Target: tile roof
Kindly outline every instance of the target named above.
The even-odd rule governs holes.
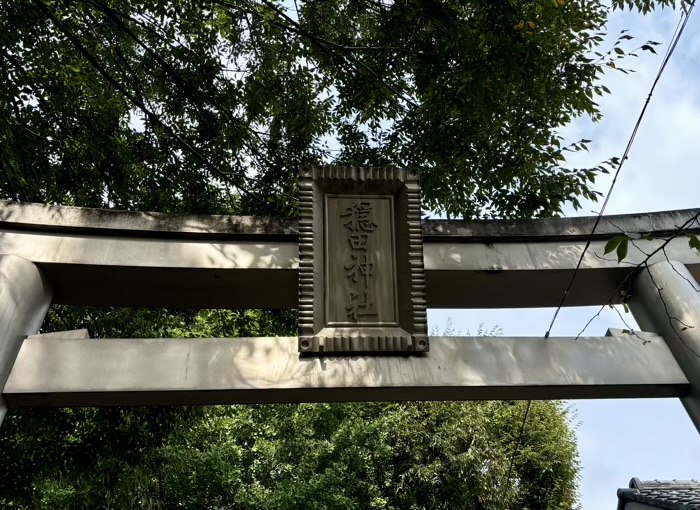
[[[700,480],[680,480],[662,481],[658,480],[648,481],[642,481],[634,477],[630,482],[628,489],[618,489],[618,510],[624,510],[627,502],[637,502],[661,509],[674,510],[700,510]]]

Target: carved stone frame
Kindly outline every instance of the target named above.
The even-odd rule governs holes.
[[[306,166],[300,170],[299,304],[299,352],[303,354],[331,354],[365,352],[392,353],[423,353],[429,351],[421,227],[419,174],[417,170],[392,167],[364,167]],[[391,197],[395,290],[394,297],[397,315],[394,326],[365,326],[339,327],[329,324],[329,313],[326,305],[327,281],[326,260],[328,256],[326,240],[326,196],[347,196],[373,198]]]

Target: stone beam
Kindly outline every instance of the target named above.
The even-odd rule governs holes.
[[[212,240],[114,235],[104,235],[0,230],[0,255],[11,254],[31,260],[44,270],[55,286],[53,303],[64,304],[183,307],[194,308],[295,308],[297,303],[297,266],[298,249],[296,242],[232,240]]]
[[[432,308],[504,308],[557,306],[569,283],[586,245],[586,239],[569,241],[550,241],[538,240],[498,242],[444,242],[424,241],[424,260],[428,306]],[[604,250],[608,239],[593,240],[586,251],[578,275],[565,303],[566,306],[582,306],[606,304],[609,300],[618,301],[616,291],[623,281],[636,271],[637,265],[666,241],[662,237],[649,240],[643,240],[630,245],[628,256],[619,264],[614,254],[605,255]],[[700,276],[700,257],[689,248],[687,238],[683,236],[672,240],[665,248],[666,256],[684,262],[695,276]],[[664,253],[659,251],[648,262],[654,263],[666,260]]]
[[[177,215],[115,211],[0,202],[0,255],[15,255],[37,263],[55,285],[54,302],[70,304],[142,306],[258,308],[296,308],[298,304],[298,234],[296,221],[249,217]],[[422,222],[427,305],[432,308],[471,308],[556,306],[574,271],[596,218],[556,218],[539,220],[473,222],[432,220]],[[687,210],[603,218],[581,265],[580,272],[565,304],[569,306],[604,304],[635,266],[700,210]],[[622,232],[650,232],[654,240],[640,240],[631,245],[627,259],[620,265],[614,256],[603,254],[606,241]],[[700,279],[700,260],[688,246],[685,236],[670,241],[665,251],[669,258],[684,263],[695,277]],[[666,259],[662,253],[650,259],[650,264]]]
[[[687,395],[689,384],[661,336],[644,333],[639,337],[618,332],[609,337],[572,339],[566,338],[430,337],[431,351],[427,356],[368,356],[298,357],[296,338],[168,339],[95,339],[33,336],[24,341],[2,395],[12,407],[38,407],[136,405],[402,400],[547,399],[592,398],[677,397]]]

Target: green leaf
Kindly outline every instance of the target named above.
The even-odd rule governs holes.
[[[691,249],[695,249],[700,255],[700,240],[696,234],[688,233],[687,236],[689,239],[689,245]]]
[[[616,236],[608,241],[605,246],[604,253],[605,254],[611,253],[612,251],[616,250],[622,241],[626,239],[624,236]]]
[[[620,242],[618,246],[617,245],[616,255],[617,253],[618,262],[620,262],[626,258],[628,251],[628,245],[629,239],[625,237]]]

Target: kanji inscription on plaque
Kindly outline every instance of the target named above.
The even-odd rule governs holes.
[[[424,352],[428,350],[426,325],[418,176],[417,172],[398,168],[304,167],[300,176],[301,215],[300,220],[300,330],[299,349],[302,354],[320,353],[335,354],[354,352]]]
[[[375,258],[371,247],[370,238],[378,226],[372,219],[373,211],[372,202],[359,200],[347,209],[340,216],[344,220],[343,225],[348,233],[347,237],[350,245],[350,260],[345,266],[347,283],[351,287],[346,300],[347,319],[356,323],[378,315],[374,303],[373,295],[376,289],[373,280],[375,269]]]
[[[326,257],[328,290],[326,296],[329,325],[340,326],[375,325],[397,326],[396,317],[394,254],[394,243],[392,225],[393,197],[360,197],[327,195],[326,199],[327,253]]]

